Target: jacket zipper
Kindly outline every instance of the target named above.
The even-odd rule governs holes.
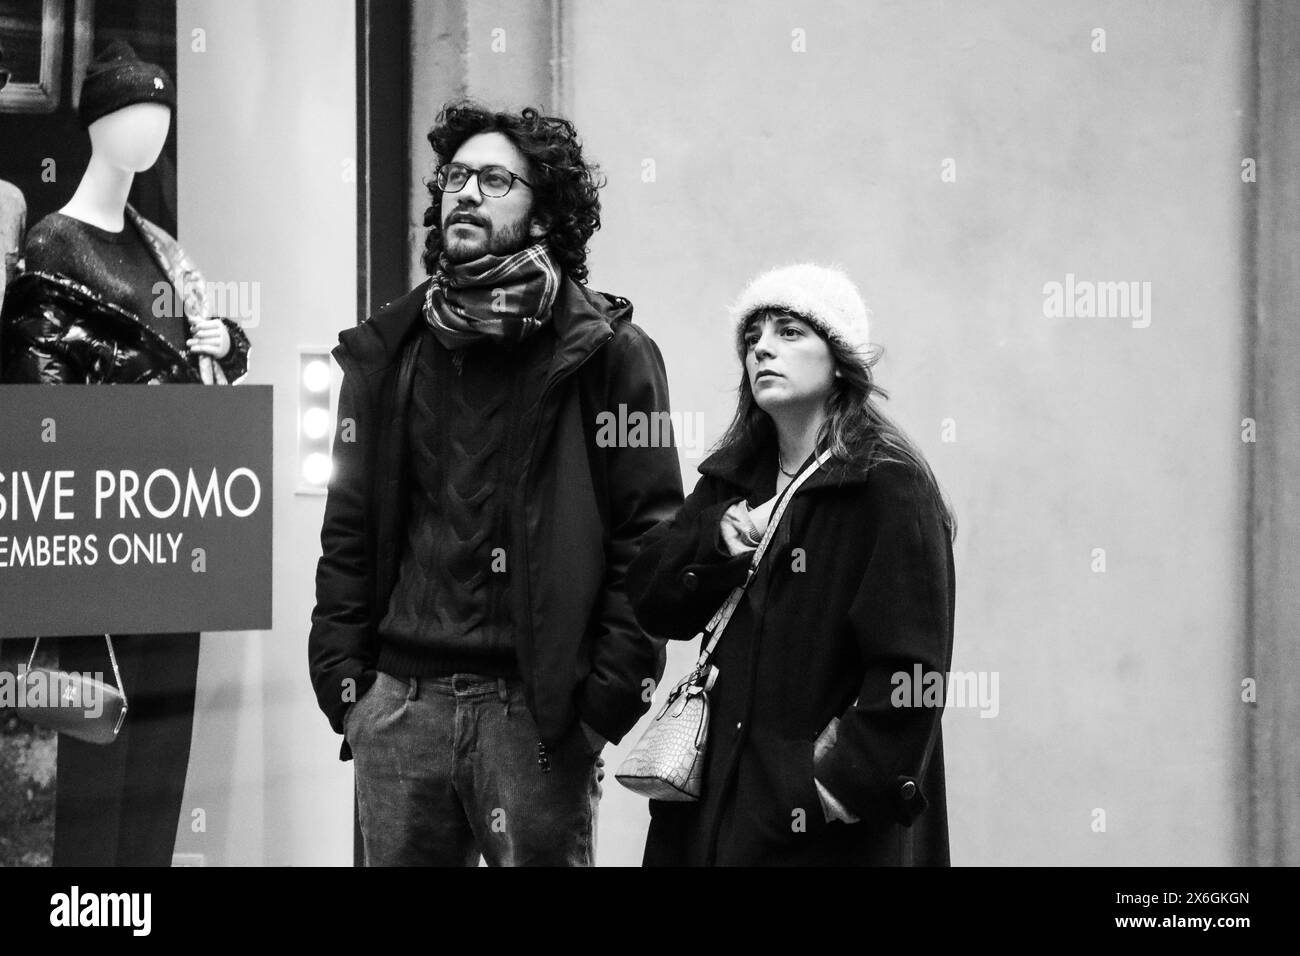
[[[614,337],[613,330],[604,338],[563,376],[552,381],[544,390],[538,404],[538,409],[544,409],[548,397],[563,382],[575,377],[582,367]],[[527,517],[526,513],[520,523],[520,532],[523,539],[525,562],[524,586],[525,606],[531,609],[531,569],[526,560],[530,552]],[[535,462],[534,455],[538,434],[534,429],[526,454],[527,462],[522,480],[526,489],[530,481]],[[537,746],[539,767],[543,773],[551,773],[550,756],[552,750],[540,737]],[[526,618],[527,639],[532,653],[534,638],[531,613]]]
[[[359,412],[372,422],[377,419],[381,401],[374,396],[360,364],[346,343],[340,343],[339,354],[334,355],[345,378],[351,374],[360,403]],[[373,473],[377,470],[376,466],[380,450],[372,441],[367,449],[366,466]],[[376,554],[370,598],[377,608],[380,571]],[[371,511],[377,500],[384,496],[376,490],[373,480],[364,507]],[[386,523],[379,520],[380,514],[376,508],[375,523],[377,528],[382,529]],[[400,350],[398,359],[400,379]],[[376,613],[372,608],[371,615]]]

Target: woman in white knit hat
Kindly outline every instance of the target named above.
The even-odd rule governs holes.
[[[698,800],[668,790],[652,801],[646,865],[887,864],[947,865],[949,859],[940,717],[952,647],[954,603],[953,517],[919,449],[878,409],[872,369],[880,353],[869,342],[869,313],[852,282],[838,269],[802,264],[772,270],[752,280],[730,312],[743,369],[735,418],[712,455],[700,464],[701,480],[676,517],[651,532],[629,572],[628,586],[641,625],[658,637],[689,640],[702,631],[737,587],[745,587],[708,660],[718,670],[709,693],[711,713]]]

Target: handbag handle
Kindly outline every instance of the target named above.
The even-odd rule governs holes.
[[[701,633],[710,635],[707,644],[703,649],[696,666],[697,671],[702,672],[707,663],[766,552],[784,515],[787,506],[798,488],[831,457],[831,452],[828,448],[816,457],[785,489],[768,523],[767,528],[751,560],[744,582],[732,590],[727,599],[714,615]]]
[[[122,698],[122,709],[118,716],[114,732],[118,732],[125,719],[126,714],[129,708],[129,703],[110,635],[104,634],[117,688]],[[27,664],[27,672],[31,673],[41,638],[36,637]]]

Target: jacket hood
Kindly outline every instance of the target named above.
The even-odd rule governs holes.
[[[633,305],[625,298],[589,289],[566,276],[562,280],[552,311],[553,326],[557,337],[556,368],[565,368],[578,361],[612,336],[614,323],[632,319]],[[340,347],[334,352],[338,357],[340,350],[354,358],[367,372],[386,367],[397,361],[403,343],[423,322],[423,309],[430,278],[399,298],[387,304],[361,325],[339,333]]]

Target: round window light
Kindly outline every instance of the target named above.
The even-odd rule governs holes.
[[[311,392],[316,393],[323,392],[328,388],[330,380],[329,364],[319,358],[308,363],[303,370],[302,377],[304,386]]]
[[[321,453],[312,453],[305,458],[302,465],[302,474],[304,479],[312,485],[324,485],[328,483],[332,469],[332,462],[328,455]]]

